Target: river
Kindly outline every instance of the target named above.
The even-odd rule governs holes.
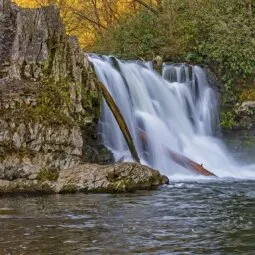
[[[17,196],[0,199],[0,254],[121,254],[244,254],[254,254],[255,248],[255,200],[254,181],[225,180],[214,181],[188,182],[175,182],[170,185],[155,191],[142,191],[126,194],[88,194],[56,195],[32,197]]]

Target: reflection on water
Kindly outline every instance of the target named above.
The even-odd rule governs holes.
[[[255,199],[254,182],[250,181],[242,182],[226,180],[215,182],[187,183],[176,183],[156,191],[144,191],[128,194],[105,195],[95,194],[58,195],[38,197],[9,197],[0,199],[0,254],[115,254],[254,254],[255,248]]]

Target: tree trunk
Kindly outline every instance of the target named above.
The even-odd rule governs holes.
[[[248,12],[249,16],[252,16],[252,0],[246,0]]]
[[[97,0],[92,0],[93,10],[94,8],[94,14],[96,19],[96,23],[99,25],[97,25],[99,34],[102,35],[102,26],[100,25],[101,23],[98,9],[97,4]]]
[[[173,36],[173,9],[172,0],[168,0],[168,5],[167,9],[169,22],[169,42],[171,43]]]
[[[113,98],[106,88],[100,81],[96,81],[96,83],[101,91],[106,102],[114,116],[125,139],[129,148],[131,154],[134,160],[135,161],[139,163],[140,163],[140,160],[134,144],[133,141],[132,137],[130,133],[127,125],[120,111]]]

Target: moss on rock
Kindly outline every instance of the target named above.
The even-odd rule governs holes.
[[[57,170],[43,169],[41,169],[37,175],[36,179],[40,182],[51,181],[56,181],[58,178],[59,174]]]

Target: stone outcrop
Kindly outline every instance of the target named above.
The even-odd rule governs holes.
[[[235,115],[235,129],[251,131],[255,130],[255,101],[245,101],[240,104],[236,106]]]
[[[104,164],[112,162],[112,156],[101,144],[96,131],[96,127],[101,105],[101,95],[96,86],[94,73],[80,47],[76,38],[67,36],[59,15],[59,10],[52,6],[35,9],[21,9],[9,0],[0,0],[0,180],[11,181],[22,178],[33,178],[42,170],[56,172],[87,162]]]
[[[123,163],[121,164],[117,164],[106,166],[100,166],[91,164],[85,165],[81,165],[65,171],[60,172],[59,177],[57,181],[57,191],[60,192],[81,191],[90,192],[123,192],[135,190],[140,189],[150,189],[158,186],[164,184],[168,184],[168,177],[160,175],[159,171],[150,168],[136,163]]]
[[[166,176],[160,175],[159,171],[150,168],[136,163],[123,163],[121,164],[117,164],[106,166],[91,164],[85,164],[66,170],[61,170],[57,176],[52,175],[47,172],[42,173],[34,179],[32,175],[24,179],[17,179],[13,181],[0,180],[0,194],[5,194],[18,192],[19,193],[63,193],[86,192],[105,192],[109,193],[122,192],[126,192],[141,189],[151,189],[163,184],[167,184],[169,180]]]

